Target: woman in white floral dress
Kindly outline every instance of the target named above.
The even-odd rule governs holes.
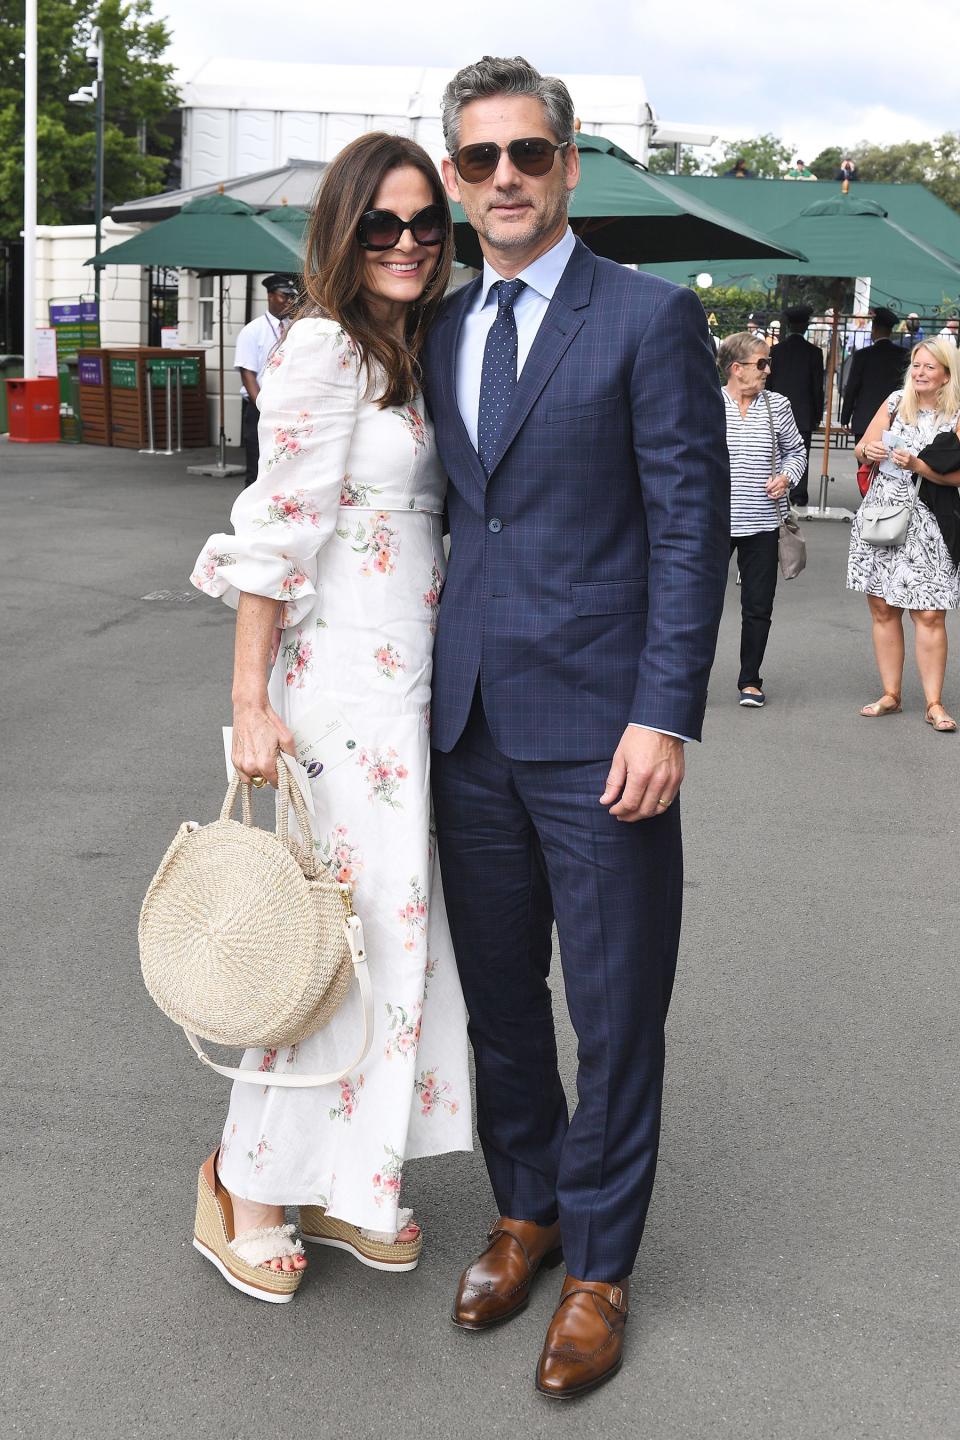
[[[296,321],[269,363],[259,401],[261,462],[258,480],[238,497],[231,516],[235,534],[213,535],[199,557],[193,583],[238,608],[234,689],[234,762],[242,777],[276,779],[276,751],[311,741],[336,724],[336,753],[312,780],[316,847],[331,872],[350,885],[364,926],[375,997],[375,1036],[366,1060],[339,1085],[299,1090],[235,1084],[219,1153],[201,1171],[201,1202],[223,1217],[224,1244],[200,1246],[232,1284],[263,1299],[290,1299],[306,1261],[281,1208],[300,1205],[303,1237],[339,1246],[380,1269],[412,1269],[420,1253],[420,1230],[397,1205],[405,1160],[472,1147],[465,1020],[430,829],[429,712],[433,636],[444,568],[442,526],[445,484],[416,382],[416,355],[449,276],[452,248],[449,214],[434,167],[420,147],[398,137],[370,134],[353,143],[330,165],[312,223],[304,284],[313,313]],[[362,1026],[355,992],[323,1032],[287,1049],[247,1052],[246,1068],[322,1072],[343,1064]],[[265,679],[271,648],[277,655],[268,687]]]
[[[917,457],[939,432],[956,430],[960,421],[960,380],[956,347],[935,338],[914,346],[903,391],[895,392],[882,404],[856,449],[857,459],[875,465],[871,484],[852,525],[848,566],[848,588],[866,593],[872,620],[874,649],[884,693],[859,711],[866,718],[878,718],[900,712],[904,657],[903,610],[909,610],[914,626],[917,665],[924,691],[927,723],[942,733],[954,733],[958,727],[941,702],[947,659],[946,611],[960,608],[960,574],[932,510],[920,499],[915,499],[905,540],[900,546],[875,546],[862,539],[862,513],[869,507],[910,502],[921,480],[955,488],[960,482],[960,472],[940,475]]]

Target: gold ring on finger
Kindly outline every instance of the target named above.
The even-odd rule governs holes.
[[[259,774],[251,776],[251,783],[253,787],[258,789],[263,787],[267,783],[265,777]]]
[[[658,805],[665,808],[668,808],[671,802],[667,800],[660,798],[657,802]]]

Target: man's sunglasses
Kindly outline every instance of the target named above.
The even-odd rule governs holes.
[[[518,171],[529,176],[542,176],[548,173],[553,166],[556,152],[565,150],[571,142],[553,143],[544,138],[534,137],[515,140],[503,147],[491,141],[463,146],[452,157],[457,173],[463,181],[472,184],[480,183],[495,173],[504,148]]]
[[[442,244],[446,234],[446,211],[441,205],[433,204],[421,210],[406,222],[391,211],[380,209],[373,209],[364,213],[359,220],[357,231],[358,244],[363,248],[372,251],[384,251],[397,247],[403,233],[409,229],[415,242],[422,246],[433,247]]]

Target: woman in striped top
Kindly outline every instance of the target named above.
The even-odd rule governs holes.
[[[787,397],[764,391],[770,363],[767,343],[753,334],[742,332],[730,336],[721,343],[718,360],[723,379],[731,473],[731,554],[736,550],[741,580],[742,629],[738,686],[741,706],[759,708],[765,701],[760,671],[769,633],[777,581],[779,524],[788,510],[787,493],[802,481],[807,454]]]

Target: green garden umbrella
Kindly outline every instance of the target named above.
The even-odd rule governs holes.
[[[681,260],[699,262],[710,256],[735,259],[797,259],[799,252],[723,214],[672,185],[668,180],[650,174],[616,144],[599,136],[577,134],[576,140],[581,162],[581,181],[572,196],[569,210],[572,229],[595,254],[623,263],[637,264]],[[458,260],[475,267],[482,264],[479,243],[460,206],[453,206]]]
[[[783,262],[777,266],[779,273],[835,279],[833,318],[826,382],[827,403],[818,518],[852,518],[847,511],[832,511],[826,504],[832,431],[833,386],[838,362],[840,313],[846,286],[853,278],[891,269],[910,274],[918,285],[943,282],[944,276],[951,276],[955,290],[960,290],[960,261],[951,258],[890,219],[883,205],[853,193],[835,193],[829,198],[811,203],[795,218],[772,232],[772,237],[801,247],[806,257],[803,262]]]
[[[100,259],[103,265],[126,264],[180,268],[215,274],[257,273],[276,271],[299,271],[302,254],[296,239],[284,226],[272,223],[243,202],[221,194],[215,194],[190,200],[178,214],[109,249]]]
[[[99,259],[100,265],[127,264],[187,269],[219,276],[219,416],[218,461],[215,467],[198,467],[205,472],[223,476],[238,472],[243,468],[226,465],[223,322],[224,295],[223,274],[258,273],[277,271],[298,273],[302,265],[300,240],[293,231],[258,214],[246,203],[219,193],[195,198],[186,203],[179,213],[105,252]]]

